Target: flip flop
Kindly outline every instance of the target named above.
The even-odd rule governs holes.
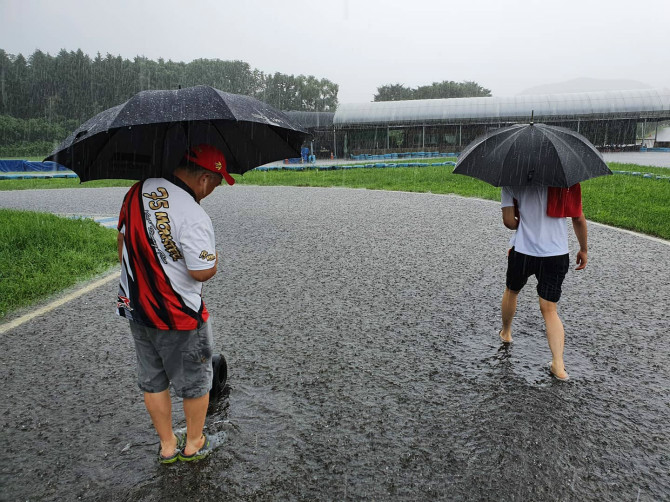
[[[175,452],[172,456],[168,457],[161,456],[161,448],[159,445],[158,458],[158,462],[162,464],[170,464],[176,462],[179,458],[179,456],[185,446],[186,439],[184,435],[180,434],[175,434],[177,441]]]
[[[203,433],[203,436],[205,439],[204,443],[201,449],[191,455],[185,455],[182,450],[179,452],[178,457],[180,461],[195,461],[203,459],[208,456],[212,452],[214,448],[214,444],[207,435]]]

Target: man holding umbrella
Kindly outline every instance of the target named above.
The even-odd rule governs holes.
[[[506,227],[516,231],[510,242],[511,248],[508,255],[508,266],[506,276],[506,286],[502,301],[502,329],[499,336],[504,343],[512,342],[511,327],[517,305],[517,296],[531,275],[536,275],[538,282],[537,286],[540,308],[546,326],[546,335],[552,355],[551,372],[557,379],[565,381],[569,379],[563,362],[564,328],[557,311],[557,304],[561,295],[561,287],[569,266],[567,227],[565,216],[572,216],[573,228],[580,246],[576,258],[577,270],[585,269],[587,262],[587,223],[582,211],[580,186],[578,184],[566,190],[535,186],[517,187],[502,187],[501,200],[503,222]],[[560,197],[568,200],[561,211],[552,211]]]
[[[594,177],[612,174],[597,149],[583,136],[575,131],[562,127],[533,123],[532,112],[530,124],[519,124],[492,130],[477,138],[465,148],[459,157],[454,173],[475,177],[501,188],[503,224],[516,231],[510,242],[505,289],[502,302],[502,328],[498,334],[504,343],[512,342],[511,327],[516,310],[518,294],[532,274],[536,276],[540,307],[546,326],[546,333],[552,356],[550,371],[558,380],[569,380],[563,363],[564,328],[556,310],[563,281],[569,268],[568,239],[566,217],[571,217],[580,248],[576,256],[577,270],[585,269],[587,262],[587,225],[582,210],[580,182]]]
[[[218,263],[211,220],[198,203],[225,179],[231,186],[235,181],[228,173],[240,174],[268,162],[297,156],[308,133],[283,113],[252,97],[224,92],[205,84],[181,89],[140,91],[125,102],[101,112],[80,125],[45,160],[55,161],[73,170],[82,182],[99,179],[127,179],[144,180],[133,186],[125,197],[120,215],[118,244],[122,273],[117,308],[119,315],[128,318],[136,343],[140,387],[145,393],[145,402],[161,441],[159,460],[167,464],[178,460],[196,460],[207,455],[212,446],[202,433],[212,381],[212,343],[207,311],[201,297],[202,283],[214,276]],[[187,438],[176,437],[172,431],[170,395],[167,390],[170,382],[183,399],[187,425]]]
[[[203,432],[212,381],[212,333],[208,312],[201,295],[203,283],[216,275],[218,262],[212,221],[198,203],[225,180],[232,185],[235,180],[226,172],[226,159],[220,151],[209,145],[203,144],[192,148],[185,155],[171,178],[152,178],[136,183],[125,196],[119,218],[118,251],[122,267],[117,306],[117,314],[128,319],[135,344],[137,360],[138,385],[144,393],[145,404],[160,439],[159,463],[198,460],[208,455],[214,447]],[[186,437],[176,437],[172,427],[170,383],[178,396],[182,397],[187,429]]]

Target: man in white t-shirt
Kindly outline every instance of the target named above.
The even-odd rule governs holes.
[[[506,227],[516,231],[510,241],[511,249],[508,256],[508,267],[506,277],[506,287],[502,301],[502,328],[499,334],[504,343],[512,343],[511,326],[516,311],[518,294],[531,275],[535,275],[538,281],[537,289],[541,312],[545,321],[547,338],[552,354],[551,373],[561,381],[569,378],[564,366],[563,356],[564,346],[564,328],[557,312],[557,303],[560,299],[562,283],[569,268],[567,225],[565,217],[547,217],[547,187],[528,186],[530,187],[503,187],[501,197],[503,222]],[[580,216],[572,217],[573,229],[581,246],[576,258],[577,270],[585,269],[587,261],[587,226],[585,217],[580,209]]]

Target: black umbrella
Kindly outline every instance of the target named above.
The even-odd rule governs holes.
[[[475,177],[495,186],[538,186],[569,187],[579,182],[602,175],[612,174],[598,151],[585,137],[570,129],[531,122],[493,130],[475,140],[466,147],[459,157],[453,173]]]
[[[46,160],[55,161],[73,170],[84,181],[99,179],[140,179],[168,174],[174,169],[189,146],[205,143],[215,146],[226,155],[228,172],[241,174],[260,165],[277,160],[297,156],[307,133],[281,112],[258,100],[247,96],[226,93],[208,86],[197,86],[176,90],[157,90],[140,92],[124,103],[104,111],[84,123],[67,138]]]

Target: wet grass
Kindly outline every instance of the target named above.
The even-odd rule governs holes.
[[[0,319],[4,318],[9,312],[29,305],[106,271],[117,262],[116,247],[116,231],[103,227],[91,220],[73,220],[45,213],[0,209]]]
[[[81,188],[125,187],[131,187],[136,181],[130,180],[98,180],[81,183],[78,178],[32,178],[30,179],[8,180],[0,180],[0,191],[39,189]]]
[[[670,240],[670,180],[647,179],[640,177],[615,174],[615,175],[592,179],[582,184],[582,192],[584,211],[587,219],[618,227],[636,231]],[[670,169],[658,168],[654,169],[632,165],[611,165],[612,170],[623,170],[657,174],[670,176]]]
[[[450,193],[495,200],[499,198],[500,190],[487,184],[472,178],[452,174],[453,166],[429,166],[414,168],[410,167],[388,168],[359,168],[322,171],[318,170],[298,171],[251,171],[242,176],[236,176],[238,183],[252,185],[278,185],[328,187],[342,187],[417,192],[427,192],[445,194]]]

